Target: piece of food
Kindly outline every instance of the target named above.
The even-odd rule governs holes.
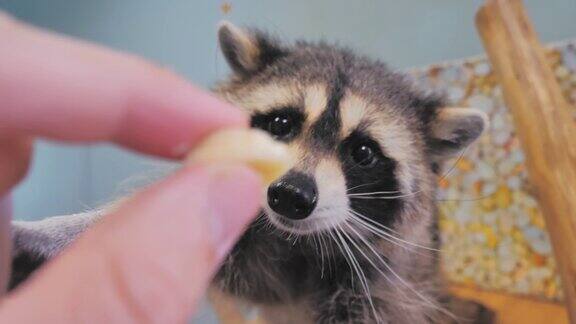
[[[188,160],[193,163],[230,162],[238,162],[245,163],[259,172],[263,179],[268,184],[275,180],[284,174],[292,166],[291,157],[287,145],[272,139],[266,132],[255,129],[225,129],[214,133],[210,135],[199,144],[189,155]]]

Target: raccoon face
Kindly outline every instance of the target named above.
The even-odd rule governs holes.
[[[315,44],[299,42],[290,46],[282,44],[259,31],[246,31],[226,23],[219,28],[220,47],[233,72],[231,78],[217,87],[216,91],[220,96],[246,110],[251,116],[251,127],[263,129],[277,140],[288,144],[296,161],[291,170],[270,185],[263,200],[262,207],[267,219],[280,230],[293,234],[304,235],[336,229],[349,232],[359,230],[390,228],[399,231],[401,224],[407,224],[406,232],[430,222],[433,206],[435,171],[447,157],[454,156],[481,134],[486,124],[484,113],[471,109],[444,107],[443,98],[418,91],[401,75],[390,71],[384,64],[357,56],[347,50],[322,43]]]

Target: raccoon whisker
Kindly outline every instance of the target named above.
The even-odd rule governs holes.
[[[415,249],[420,247],[418,244],[408,241],[402,239],[390,233],[394,233],[400,235],[399,233],[381,224],[375,222],[368,218],[364,218],[373,222],[369,223],[364,220],[360,218],[355,217],[355,215],[350,215],[349,222],[355,223],[359,225],[366,230],[380,238],[386,240],[386,241],[404,249],[410,250],[410,251],[424,256],[428,256],[430,254],[421,254],[421,251]],[[420,248],[427,250],[431,248],[423,246]],[[362,217],[362,215],[356,213],[356,215]]]
[[[294,235],[296,234],[292,232],[288,232],[288,235],[286,239],[289,241],[290,241],[294,240],[292,239],[293,235]]]
[[[393,270],[393,269],[364,238],[356,231],[350,226],[348,227],[355,233],[380,261],[386,268],[402,285],[408,289],[424,302],[425,304],[434,309],[441,312],[450,317],[459,323],[458,317],[444,307],[433,302],[416,290],[412,285],[407,282]],[[378,267],[374,268],[384,276],[385,276],[384,272]]]
[[[252,224],[255,226],[264,226],[267,222],[264,212],[260,211],[258,215],[257,214],[256,221]]]
[[[311,238],[307,240],[312,242],[314,248],[320,255],[321,279],[322,278],[324,277],[324,257],[323,250],[319,234],[313,233],[314,234],[310,235]]]
[[[357,199],[374,200],[394,200],[400,198],[404,198],[404,196],[398,197],[400,196],[382,196],[380,197],[348,197],[351,199]]]
[[[352,212],[358,217],[351,217],[356,221],[367,229],[384,236],[397,242],[405,244],[413,248],[418,248],[435,252],[443,252],[439,249],[423,245],[413,242],[405,240],[387,232],[390,231],[397,234],[398,233],[383,225],[378,223],[371,219],[353,211]]]
[[[380,181],[376,181],[371,183],[363,184],[356,186],[347,189],[348,196],[361,196],[366,194],[371,195],[369,194],[385,193],[383,194],[394,193],[399,193],[402,191],[386,191],[367,193],[348,193],[351,191],[358,188],[372,185],[377,183]],[[456,168],[459,162],[463,159],[465,154],[468,147],[466,147],[459,153],[458,157],[452,165],[444,174],[439,177],[439,180],[442,180],[448,177]],[[420,190],[413,193],[410,193],[406,195],[413,195],[421,192]],[[357,165],[344,171],[348,171],[354,168]]]
[[[372,294],[371,294],[367,279],[363,271],[360,266],[358,261],[351,250],[343,236],[347,237],[349,241],[350,238],[342,229],[340,225],[335,225],[338,227],[334,230],[340,239],[345,249],[349,256],[352,263],[355,267],[355,271],[357,272],[360,282],[363,287],[365,293],[376,321],[378,324],[380,321],[377,312],[372,299]],[[350,241],[354,244],[356,243]]]
[[[335,232],[339,239],[341,243],[344,250],[348,256],[359,278],[360,282],[363,286],[364,291],[365,289],[366,297],[370,298],[371,294],[368,286],[366,278],[357,260],[351,250],[349,246],[343,236],[344,233],[341,228],[340,225],[336,225]]]
[[[326,232],[322,230],[319,234],[320,242],[322,242],[324,246],[328,265],[328,269],[329,273],[332,273],[332,269],[330,257],[334,253],[330,253],[329,247],[331,247],[329,243],[329,238],[325,236]],[[322,261],[323,265],[322,270],[322,275],[324,271],[324,261]],[[328,222],[324,220],[322,221],[325,225]],[[325,228],[330,228],[327,226],[325,226]]]
[[[316,250],[319,251],[318,242],[317,244],[317,239],[316,235],[312,234],[314,235],[309,235],[307,239],[308,242],[311,242]]]
[[[413,254],[420,256],[424,258],[432,258],[436,260],[438,259],[438,256],[434,255],[431,256],[429,253],[424,253],[424,251],[420,250],[418,250],[414,247],[402,244],[399,243],[389,239],[390,238],[383,237],[376,234],[377,238],[383,239],[388,242],[392,244],[408,251]],[[366,228],[363,224],[350,222],[352,223],[349,224],[358,225],[360,229],[365,229],[372,233],[373,234],[375,234],[371,229]]]
[[[324,254],[321,237],[322,236],[318,235],[318,243],[319,247],[318,249],[320,256],[321,274],[321,279],[325,278],[324,277]]]
[[[273,221],[269,218],[271,217],[265,217],[267,221],[266,222],[266,226],[271,228],[269,229],[271,229],[269,233],[271,235],[276,235],[288,241],[293,245],[296,245],[298,240],[301,235],[293,231],[291,231],[281,228],[273,223]]]
[[[268,224],[270,231],[269,233],[273,235],[279,234],[281,235],[286,233],[281,232],[283,231],[281,230],[275,226],[270,222],[268,222]]]
[[[386,231],[391,229],[383,225],[378,223],[371,219],[353,210],[349,210],[352,212],[351,219],[353,219],[368,229],[373,231],[376,234],[380,234],[384,236],[397,241],[398,242],[406,244],[410,246],[427,250],[436,252],[440,252],[442,250],[422,245],[402,239],[391,234]]]
[[[349,192],[356,189],[367,186],[373,185],[378,183],[380,181],[374,181],[376,182],[367,183],[355,186],[347,189],[347,192]]]
[[[324,274],[325,266],[327,263],[328,273],[330,274],[332,273],[331,262],[331,254],[329,248],[329,241],[324,234],[325,233],[321,233],[320,237],[324,250],[324,254],[326,259],[325,264],[323,260],[323,263],[322,274]]]
[[[371,185],[378,183],[378,181],[370,183],[363,184],[356,186],[347,189],[348,196],[359,196],[379,194],[386,194],[399,193],[402,191],[384,191],[376,192],[354,193],[348,193],[352,190]],[[465,148],[459,155],[452,166],[442,175],[439,178],[440,181],[448,177],[455,169],[460,160],[464,157],[467,148]],[[413,195],[421,192],[420,190],[413,193],[410,193],[406,195]],[[351,170],[353,168],[349,168],[347,171]]]
[[[401,191],[397,191],[399,190],[395,191],[381,191],[373,192],[355,193],[351,193],[347,195],[349,196],[367,196],[379,194],[394,194],[401,193]]]
[[[300,235],[296,234],[294,234],[294,238],[292,244],[294,246],[297,244],[298,240],[300,237]]]
[[[272,223],[267,219],[266,224],[266,228],[268,229],[268,233],[271,235],[282,234],[281,230],[280,230]]]
[[[347,195],[351,198],[349,199],[377,199],[390,200],[394,199],[403,198],[414,196],[422,192],[422,190],[418,190],[418,191],[410,193],[400,195],[392,196],[386,196],[374,197],[366,196],[368,197],[359,196],[355,196]]]
[[[417,191],[405,194],[393,196],[386,196],[372,197],[373,195],[382,194],[389,194],[400,193],[400,191],[384,191],[368,193],[348,193],[347,196],[351,199],[376,199],[389,200],[414,196],[422,192],[422,189]],[[439,181],[440,181],[448,177],[455,169],[460,160],[464,157],[466,152],[467,146],[459,155],[454,164],[450,167],[446,173],[439,177]],[[353,189],[349,189],[348,192],[351,190]],[[369,184],[365,184],[364,186]]]
[[[257,231],[260,231],[269,234],[273,234],[276,230],[276,229],[266,216],[264,212],[263,212],[257,217],[259,217],[253,226],[257,227]]]
[[[494,196],[497,193],[490,193],[492,194],[477,197],[459,198],[452,198],[454,199],[449,198],[445,198],[435,199],[435,201],[441,201],[439,202],[450,201],[455,201],[468,202],[472,202],[481,200],[489,198]]]
[[[324,278],[325,264],[324,258],[325,258],[324,250],[325,246],[324,237],[324,233],[322,232],[318,232],[318,240],[320,248],[321,264],[321,276],[322,280]],[[326,251],[326,254],[328,254],[328,251]],[[324,223],[326,222],[324,221],[323,221]],[[328,255],[325,256],[328,257]]]
[[[317,251],[318,251],[318,247],[316,242],[316,238],[315,235],[310,235],[306,237],[306,243],[312,245],[313,248]]]
[[[411,252],[419,255],[424,257],[428,257],[431,255],[427,253],[426,254],[422,251],[417,249],[414,246],[408,245],[402,242],[398,242],[394,240],[389,237],[382,234],[379,229],[373,227],[369,224],[367,224],[356,218],[351,217],[348,221],[351,223],[355,224],[375,235],[380,238],[386,241],[403,249],[409,250]],[[437,258],[437,256],[433,254],[432,258]]]
[[[442,306],[436,305],[420,294],[410,285],[407,283],[402,283],[403,280],[400,277],[400,282],[419,298],[422,300],[418,302],[419,305],[432,308],[441,311]],[[391,268],[386,262],[371,245],[361,234],[354,230],[351,225],[347,224],[348,226],[369,249],[388,270],[396,275]],[[375,264],[371,261],[369,261],[372,266],[392,285],[398,288],[394,281],[389,278],[387,274],[383,271]],[[398,289],[397,291],[402,295],[405,300],[400,302],[407,305],[414,304],[414,300],[408,296],[404,290]],[[362,253],[367,260],[371,260],[366,254]],[[357,247],[360,251],[360,247]]]
[[[353,213],[353,216],[357,216],[369,222],[375,226],[379,229],[384,231],[387,234],[392,235],[389,233],[399,234],[397,235],[402,235],[402,234],[389,227],[379,223],[373,220],[357,211],[353,209],[349,209],[349,212]]]
[[[354,228],[351,224],[346,223],[347,227],[360,239],[362,243],[368,247],[372,253],[374,253],[381,263],[386,263],[385,261],[377,252],[363,235],[362,235],[357,231]],[[395,285],[394,281],[389,278],[387,274],[382,271],[374,262],[359,246],[355,244],[356,247],[360,252],[366,259],[386,280],[390,282],[391,285]],[[408,301],[409,299],[408,297],[403,290],[398,290]],[[348,238],[353,241],[351,237]]]
[[[348,265],[350,270],[354,269],[352,265],[351,266],[351,261],[349,260],[347,255],[344,251],[340,241],[337,238],[332,231],[333,230],[331,230],[327,232],[332,239],[335,243],[338,248],[339,252],[338,254],[342,255]],[[354,289],[354,271],[352,271],[350,281],[352,289]]]
[[[456,168],[459,162],[463,159],[465,154],[470,146],[467,146],[463,148],[459,154],[458,158],[456,159],[452,165],[440,178],[440,180],[442,180],[448,177]]]

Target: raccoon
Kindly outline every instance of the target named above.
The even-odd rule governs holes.
[[[228,22],[219,27],[218,37],[221,50],[232,71],[230,77],[217,85],[214,90],[221,98],[242,108],[251,116],[251,126],[270,133],[273,138],[288,145],[296,161],[290,170],[267,188],[261,212],[230,252],[213,280],[213,287],[244,302],[259,306],[270,323],[492,323],[492,313],[480,305],[457,299],[448,294],[439,271],[439,235],[437,209],[435,202],[436,184],[446,161],[455,156],[480,136],[487,125],[487,117],[481,112],[471,108],[448,107],[442,96],[417,89],[404,74],[392,71],[386,64],[356,54],[349,49],[323,42],[298,41],[292,44],[284,43],[259,30],[238,28]],[[14,222],[15,242],[13,287],[23,280],[46,259],[55,255],[103,213],[91,213],[50,219],[34,223]]]

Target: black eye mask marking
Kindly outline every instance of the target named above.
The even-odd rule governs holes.
[[[284,107],[264,113],[258,113],[252,116],[251,123],[251,127],[258,128],[270,133],[274,138],[281,141],[288,142],[300,134],[305,117],[301,111],[293,107]]]
[[[353,211],[385,226],[390,225],[402,204],[402,198],[396,197],[401,195],[395,173],[397,163],[383,153],[378,143],[363,132],[355,131],[340,144],[339,152],[350,196],[350,204]],[[354,194],[364,194],[361,196],[354,196]],[[379,194],[367,195],[375,192]],[[356,219],[361,217],[355,214]]]

